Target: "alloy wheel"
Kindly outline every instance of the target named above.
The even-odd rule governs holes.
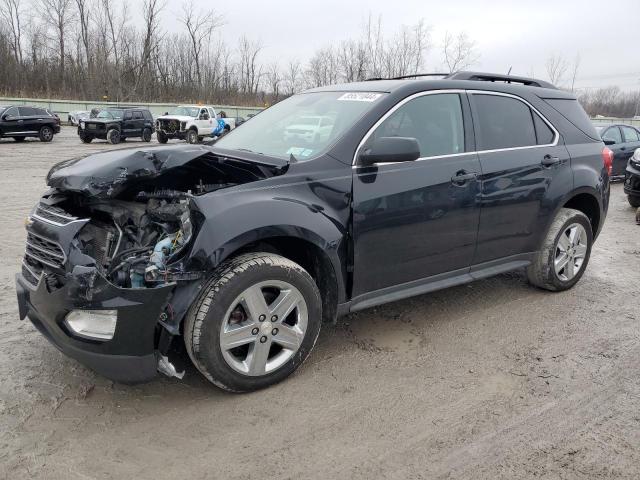
[[[580,223],[575,223],[568,226],[559,237],[556,245],[554,263],[555,272],[559,279],[563,281],[570,281],[579,273],[585,260],[588,249],[588,240],[587,233],[584,227]]]
[[[303,296],[297,288],[287,282],[274,280],[257,283],[243,291],[232,303],[225,315],[220,329],[220,347],[226,363],[237,372],[249,376],[260,376],[274,372],[292,358],[299,349],[305,337],[308,321],[308,308]]]

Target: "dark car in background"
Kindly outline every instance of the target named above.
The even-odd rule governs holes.
[[[154,129],[154,123],[152,115],[148,109],[139,107],[122,107],[120,108],[108,108],[100,111],[95,118],[84,119],[79,122],[78,130],[78,134],[82,142],[89,143],[96,138],[106,140],[112,144],[117,144],[128,138],[140,138],[146,142],[150,142]]]
[[[603,123],[601,124],[595,123],[594,126],[605,144],[613,151],[614,155],[612,174],[612,179],[621,179],[624,177],[626,168],[629,160],[634,153],[635,149],[640,148],[640,130],[635,126],[623,124]]]
[[[0,106],[0,137],[9,137],[14,139],[15,141],[20,142],[29,137],[38,138],[43,142],[51,142],[55,134],[60,133],[60,120],[58,116],[43,108],[21,105],[19,106]]]
[[[625,173],[624,186],[624,192],[627,196],[628,201],[631,206],[635,208],[640,207],[640,149],[637,149],[631,157],[628,162]]]

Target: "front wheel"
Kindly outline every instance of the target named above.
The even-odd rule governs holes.
[[[634,208],[636,208],[640,207],[640,196],[627,195],[627,199],[629,204]]]
[[[110,129],[107,133],[107,141],[112,144],[116,144],[120,143],[121,138],[119,130],[112,128],[114,129]]]
[[[267,387],[281,381],[291,374],[309,355],[318,337],[322,319],[322,305],[319,291],[312,277],[299,265],[281,256],[268,253],[252,253],[236,257],[221,265],[190,310],[185,322],[184,339],[188,353],[198,370],[214,384],[228,391],[245,392]]]
[[[562,208],[554,220],[540,249],[536,254],[532,263],[527,269],[527,274],[529,282],[537,287],[552,291],[562,291],[573,287],[583,275],[589,260],[593,242],[593,234],[591,224],[587,216],[583,213],[574,209]]]
[[[197,130],[193,129],[188,131],[187,136],[187,142],[191,144],[195,144],[199,143],[199,138]]]
[[[51,142],[53,138],[54,134],[53,129],[48,126],[44,126],[40,129],[39,134],[39,138],[41,142]]]
[[[168,142],[168,138],[166,134],[162,131],[157,131],[157,134],[156,134],[158,142],[162,144],[166,144]]]

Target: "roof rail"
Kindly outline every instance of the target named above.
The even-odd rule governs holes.
[[[436,76],[445,78],[449,76],[449,73],[417,73],[415,74],[410,74],[406,75],[387,78],[379,77],[369,78],[364,81],[390,80],[399,80],[412,78],[423,77],[434,77]]]
[[[483,81],[498,82],[523,84],[523,85],[543,88],[558,89],[552,84],[545,81],[531,78],[508,75],[484,73],[478,72],[459,71],[451,74],[444,78],[455,80],[462,80]]]

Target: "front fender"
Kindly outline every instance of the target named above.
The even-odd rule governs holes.
[[[195,268],[209,271],[213,269],[235,252],[250,244],[276,237],[288,237],[304,240],[320,248],[328,257],[333,267],[338,283],[338,289],[340,300],[344,297],[346,278],[346,264],[348,233],[349,209],[348,197],[342,194],[342,202],[324,202],[320,205],[318,196],[308,194],[313,191],[307,183],[288,187],[286,192],[279,188],[246,190],[233,193],[208,195],[192,199],[192,208],[202,214],[203,219],[191,250],[190,260]]]

